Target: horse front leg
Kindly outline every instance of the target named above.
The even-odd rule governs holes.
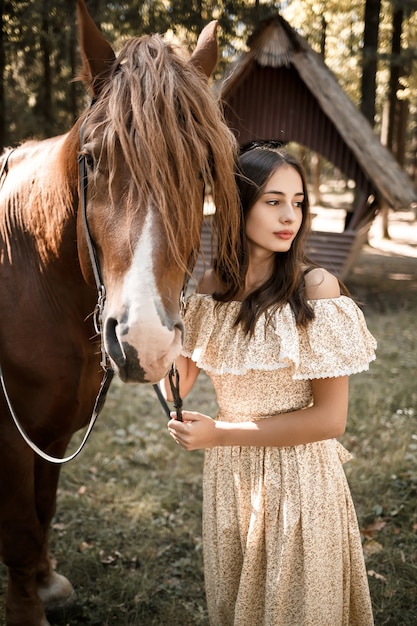
[[[61,465],[50,464],[36,457],[35,466],[36,502],[39,520],[42,527],[44,539],[36,575],[37,591],[46,611],[63,609],[72,605],[75,599],[75,595],[72,585],[66,577],[56,572],[52,566],[49,555],[49,536],[50,526],[56,507],[56,496]],[[60,458],[64,455],[68,442],[56,444],[48,450],[49,454]]]
[[[36,591],[35,577],[35,570],[31,569],[27,566],[20,568],[8,566],[9,575],[6,599],[6,626],[50,626],[45,614],[43,605]]]
[[[6,596],[6,626],[48,626],[42,602],[37,592],[37,574],[44,543],[44,531],[38,519],[35,500],[34,457],[19,435],[5,426],[2,433],[4,446],[0,458],[0,542],[3,561],[8,569],[8,584]]]
[[[45,609],[67,605],[73,597],[73,589],[68,580],[54,571],[49,558],[48,543],[50,523],[55,511],[57,486],[61,467],[42,461],[30,450],[17,433],[11,430],[5,438],[4,454],[0,458],[0,500],[3,504],[0,508],[0,540],[3,560],[8,569],[9,575],[6,599],[6,626],[48,626]],[[55,446],[49,453],[61,456],[64,452],[67,444],[66,440]]]

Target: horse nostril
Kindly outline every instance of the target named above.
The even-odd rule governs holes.
[[[105,323],[104,332],[104,336],[105,346],[108,354],[112,360],[116,363],[119,368],[123,367],[126,363],[126,358],[120,342],[118,337],[116,331],[118,324],[117,320],[113,318],[107,318]]]

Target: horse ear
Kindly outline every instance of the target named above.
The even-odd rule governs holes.
[[[89,13],[84,0],[77,0],[77,10],[79,34],[82,62],[82,67],[81,78],[88,86],[92,91],[94,96],[98,95],[111,66],[115,60],[115,55],[110,45],[104,38],[101,32],[92,19]]]
[[[189,61],[209,78],[217,65],[218,55],[218,46],[216,33],[218,24],[218,21],[214,20],[204,27],[198,39],[196,47]]]

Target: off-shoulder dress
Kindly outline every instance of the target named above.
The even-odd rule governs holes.
[[[342,464],[350,458],[350,454],[336,439],[290,447],[215,447],[205,451],[203,487],[203,536],[205,583],[210,622],[213,626],[370,626],[374,624],[358,523]],[[210,295],[192,294],[188,300],[185,315],[186,334],[183,353],[208,373],[214,386],[219,407],[217,419],[240,422],[304,408],[312,402],[311,379],[349,375],[367,369],[375,356],[376,341],[368,331],[361,309],[347,296],[311,301],[316,317],[306,328],[298,327],[288,304],[272,314],[265,313],[258,321],[252,338],[234,325],[240,302],[216,303]]]

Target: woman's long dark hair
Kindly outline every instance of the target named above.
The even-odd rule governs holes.
[[[238,280],[230,279],[215,260],[214,269],[225,289],[212,295],[219,302],[231,301],[238,295],[242,288],[248,267],[248,250],[246,241],[245,228],[247,215],[262,193],[270,177],[281,167],[289,166],[295,169],[301,177],[304,195],[301,226],[288,252],[276,252],[274,256],[274,264],[272,273],[261,286],[252,292],[243,300],[236,322],[242,324],[245,332],[253,334],[256,321],[268,308],[268,315],[288,303],[293,311],[297,325],[306,326],[314,317],[314,311],[305,294],[305,274],[318,265],[308,258],[305,252],[305,239],[310,227],[310,218],[308,192],[305,174],[301,165],[292,155],[279,149],[266,145],[252,148],[245,152],[239,157],[236,179],[241,201],[241,215],[240,244],[238,252],[240,275]]]

